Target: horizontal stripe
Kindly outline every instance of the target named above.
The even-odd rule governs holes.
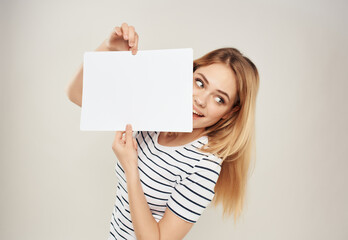
[[[192,150],[185,147],[184,148],[185,150],[191,152],[192,152],[199,155],[203,156],[208,157],[208,155],[198,152]]]
[[[122,188],[124,192],[128,194],[128,192],[123,185],[119,182],[119,186],[121,186],[121,188]]]
[[[121,165],[120,166],[120,162],[118,160],[117,165],[122,172],[125,173]]]
[[[215,186],[216,182],[198,173],[194,173],[199,176],[200,176],[200,177],[205,179],[211,182],[212,182]]]
[[[199,194],[186,186],[187,185],[181,185],[193,193],[202,198],[208,201],[212,201],[211,200],[205,197],[200,194]]]
[[[138,167],[140,182],[150,210],[155,220],[158,221],[163,217],[167,208],[182,219],[188,222],[195,223],[211,201],[219,172],[219,159],[212,154],[202,152],[199,148],[205,145],[206,138],[194,141],[187,145],[164,149],[157,143],[159,132],[149,131],[138,131],[133,133],[138,147]],[[124,169],[118,160],[115,169],[118,182],[116,199],[110,223],[110,238],[119,239],[134,239],[136,238],[131,218],[129,203],[128,199],[127,182]]]
[[[119,226],[120,230],[128,235],[130,235],[128,232]]]
[[[123,175],[122,177],[118,171],[116,171],[117,175],[126,183],[126,181],[123,177]]]
[[[149,166],[139,157],[138,158],[144,165],[150,169],[155,173],[160,176],[164,179],[171,182],[175,183],[176,181],[170,179],[160,174],[153,169]]]
[[[149,152],[153,155],[157,157],[167,164],[168,165],[178,169],[179,170],[187,174],[189,173],[187,172],[181,168],[172,164],[169,163],[162,158],[158,155],[153,153],[150,148],[148,144],[147,143],[146,141],[145,144],[146,145]],[[153,145],[155,149],[157,149],[155,145]],[[179,175],[174,174],[174,175],[178,176],[182,177]],[[150,137],[152,141],[153,142],[152,138]]]
[[[155,212],[153,211],[158,212],[164,214],[166,212],[164,211],[153,209],[150,211]]]
[[[120,218],[117,218],[118,222],[120,222],[123,226],[127,228],[131,231],[133,232],[135,231],[124,223],[123,222]]]
[[[162,150],[157,147],[156,148],[156,144],[155,142],[151,137],[149,134],[147,134],[150,138],[153,144],[153,147],[159,152],[164,154],[168,156],[174,160],[181,163],[186,165],[190,167],[192,166],[187,163],[179,160],[168,153]],[[158,139],[158,136],[155,137]]]
[[[163,152],[165,154],[170,157],[177,162],[178,162],[187,166],[191,168],[193,167],[192,165],[186,162],[182,161],[180,161],[180,160],[165,152],[159,149],[158,149],[155,147],[159,152]],[[178,153],[176,149],[175,152],[176,152]],[[185,160],[187,160],[186,158]]]
[[[193,144],[191,144],[191,146],[199,150],[201,149],[199,148],[203,148],[201,147],[205,145],[205,144],[199,141],[195,143],[200,144],[200,146],[197,146]]]
[[[121,235],[119,231],[117,231],[115,227],[111,221],[111,225],[112,225],[114,230],[116,234],[120,236],[122,238],[126,240],[128,239],[126,238],[122,235]],[[114,238],[115,236],[115,240],[116,239],[115,235],[110,231],[110,232],[113,236]]]
[[[185,217],[178,213],[167,204],[167,207],[174,213],[183,219],[189,222],[194,223],[197,221],[194,221]]]
[[[193,211],[184,206],[177,201],[171,196],[171,199],[178,205],[182,208],[185,209],[185,210],[190,212],[194,214],[199,216],[200,214]]]
[[[115,235],[110,231],[110,234],[114,237],[112,238],[116,239]]]
[[[208,171],[212,172],[218,176],[219,176],[219,173],[211,169],[204,167],[200,166],[196,166],[196,168],[199,168],[204,169]]]
[[[202,208],[205,208],[205,206],[199,204],[186,196],[179,191],[175,188],[175,191],[179,194],[184,198],[194,204]]]
[[[124,201],[129,205],[129,202],[122,196],[121,196]]]
[[[205,160],[213,163],[219,166],[222,166],[217,162],[207,158],[202,158],[202,160]]]
[[[150,205],[152,205],[158,207],[166,207],[166,205],[155,204],[150,202],[147,203]]]
[[[117,230],[116,230],[114,225],[112,221],[110,222],[115,232],[117,232]],[[111,230],[110,232],[112,233]]]
[[[118,196],[117,197],[118,202],[120,202],[123,207],[124,210],[130,214],[130,212],[124,205],[124,204]]]
[[[166,171],[174,176],[179,176],[181,179],[181,176],[170,171],[165,167],[162,166],[158,164],[152,159],[144,152],[143,147],[142,149],[139,145],[139,147],[146,158],[152,162],[154,164],[160,168]],[[147,145],[146,142],[145,144]]]
[[[123,207],[124,205],[120,198],[119,197],[118,195],[117,198],[122,205]]]
[[[213,195],[214,193],[215,192],[202,185],[194,181],[189,178],[186,179],[189,180],[191,182],[196,184],[202,188],[212,193]]]
[[[166,199],[155,197],[147,193],[145,193],[143,194],[147,196],[158,200],[167,201],[167,199]]]
[[[166,194],[170,194],[171,192],[162,191],[158,189],[156,189],[152,187],[147,184],[142,180],[140,178],[141,183],[142,183],[149,188],[155,191],[160,192]]]
[[[151,177],[143,170],[139,167],[137,168],[146,176],[151,180],[152,180],[152,181],[165,186],[173,188],[172,187],[172,186],[156,180]],[[152,168],[151,170],[153,170]]]
[[[118,213],[119,211],[121,215],[131,223],[133,222],[123,214],[125,213],[121,213],[123,212],[118,208],[119,207],[115,205],[115,206],[118,211]]]
[[[187,156],[183,154],[176,150],[174,151],[176,152],[182,156],[188,159],[195,160],[195,161],[199,161],[199,159]],[[192,166],[190,165],[190,167],[194,167]]]

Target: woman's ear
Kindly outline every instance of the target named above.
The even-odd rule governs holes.
[[[221,118],[223,119],[230,118],[233,114],[239,110],[241,108],[238,106],[233,107],[228,113],[227,113]]]

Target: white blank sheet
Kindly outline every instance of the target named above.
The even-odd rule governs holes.
[[[127,123],[131,123],[134,131],[160,131],[183,132],[192,132],[192,94],[193,62],[193,48],[184,48],[182,49],[147,50],[139,50],[136,55],[132,55],[130,51],[88,52],[84,54],[83,77],[83,91],[80,130],[95,131],[124,131]]]

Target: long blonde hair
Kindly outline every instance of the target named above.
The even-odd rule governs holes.
[[[234,222],[242,213],[245,198],[249,167],[252,159],[255,157],[255,117],[256,99],[259,86],[259,75],[256,67],[251,60],[246,57],[238,50],[234,48],[221,48],[210,52],[195,60],[193,64],[193,72],[200,67],[209,65],[215,63],[224,63],[228,65],[234,73],[236,77],[237,87],[237,93],[234,104],[231,109],[231,113],[230,118],[220,120],[212,126],[206,127],[204,134],[209,137],[208,148],[202,148],[202,152],[209,152],[214,154],[222,159],[222,168],[217,182],[215,188],[215,195],[212,203],[216,206],[221,202],[223,207],[223,215],[230,215],[234,213]]]

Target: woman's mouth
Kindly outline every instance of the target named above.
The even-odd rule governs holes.
[[[193,118],[200,118],[204,117],[204,115],[197,112],[198,111],[193,110]]]

